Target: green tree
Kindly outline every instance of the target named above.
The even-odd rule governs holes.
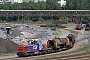
[[[57,0],[47,0],[46,3],[46,9],[49,10],[54,10],[52,9],[56,10],[57,2]]]
[[[89,9],[89,2],[88,4],[89,0],[66,0],[67,2],[65,8],[68,10],[84,10],[87,9],[85,10]]]

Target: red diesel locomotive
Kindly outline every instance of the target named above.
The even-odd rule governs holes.
[[[83,27],[82,24],[76,24],[76,30],[80,30],[84,28]]]

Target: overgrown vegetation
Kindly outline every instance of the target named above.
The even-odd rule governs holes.
[[[0,54],[0,56],[15,56],[17,54],[15,53],[2,53],[4,54]]]
[[[18,3],[13,3],[15,4],[8,3],[4,4],[0,4],[0,9],[7,10],[51,10],[56,9],[54,10],[58,9],[62,9],[61,8],[60,4],[57,4],[57,0],[48,0],[45,2],[42,1],[35,3],[31,1],[27,3],[28,2]]]
[[[61,33],[60,29],[57,29],[57,27],[53,35],[56,37],[60,37]]]
[[[87,46],[85,45],[81,45],[76,51],[80,50],[83,51],[90,52],[90,48],[88,44]]]
[[[42,1],[35,3],[31,1],[27,3],[27,2],[20,3],[16,3],[12,4],[10,3],[0,4],[0,9],[7,10],[64,10],[62,9],[67,10],[89,10],[90,8],[90,2],[89,4],[90,1],[88,0],[66,0],[66,5],[61,7],[61,5],[56,2],[61,1],[59,0],[48,0],[45,2]]]
[[[89,0],[66,0],[67,2],[65,7],[64,8],[68,10],[89,10],[90,9],[90,5]]]

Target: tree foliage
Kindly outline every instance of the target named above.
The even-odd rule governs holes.
[[[60,0],[48,0],[45,2],[41,1],[36,3],[32,2],[31,1],[27,3],[28,2],[19,3],[9,4],[11,3],[1,4],[0,5],[0,9],[9,10],[15,10],[13,9],[18,10],[23,10],[21,9],[26,10],[62,10],[60,9],[64,10],[62,9],[71,10],[89,10],[90,8],[90,2],[89,4],[90,0],[66,0],[66,5],[62,7],[61,8],[60,4],[56,3]]]
[[[9,4],[11,3],[1,4],[0,5],[0,9],[7,10],[51,10],[56,9],[54,10],[58,9],[62,9],[61,8],[60,4],[57,4],[57,0],[48,0],[45,2],[41,1],[36,3],[32,2],[31,1],[27,3],[28,2],[19,3]]]
[[[90,0],[66,0],[67,2],[65,8],[68,10],[86,10],[90,9],[89,5],[90,5],[89,1],[90,3]]]
[[[36,3],[32,2],[31,1],[27,3],[28,2],[19,3],[9,4],[11,3],[1,4],[0,5],[0,10],[90,10],[90,2],[89,4],[90,0],[66,0],[66,5],[62,7],[61,8],[60,4],[56,3],[60,0],[48,0],[45,2],[41,1]],[[6,21],[4,20],[9,21],[13,21],[11,20],[15,21],[19,19],[23,20],[22,19],[21,17],[17,18],[19,17],[0,17],[0,21],[3,21],[1,20]],[[43,17],[37,18],[33,18],[29,17],[30,20],[35,21],[39,21],[43,20],[44,21],[48,19],[51,19],[52,17],[45,17],[41,18]],[[90,16],[89,18],[87,17],[84,17],[87,21],[84,20],[84,21],[81,22],[86,22],[90,21]],[[53,19],[56,20],[60,18],[61,17],[53,17]],[[27,16],[25,19],[28,20]],[[69,18],[70,18],[70,17],[69,16]],[[72,17],[71,16],[71,18],[72,18]]]

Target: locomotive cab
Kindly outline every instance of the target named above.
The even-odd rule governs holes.
[[[25,45],[26,46],[21,45],[23,46],[19,46],[18,49],[18,54],[17,52],[18,57],[28,56],[29,54],[27,53],[31,51],[30,50],[29,47]]]
[[[76,30],[80,30],[83,29],[82,24],[77,24],[76,26]]]

